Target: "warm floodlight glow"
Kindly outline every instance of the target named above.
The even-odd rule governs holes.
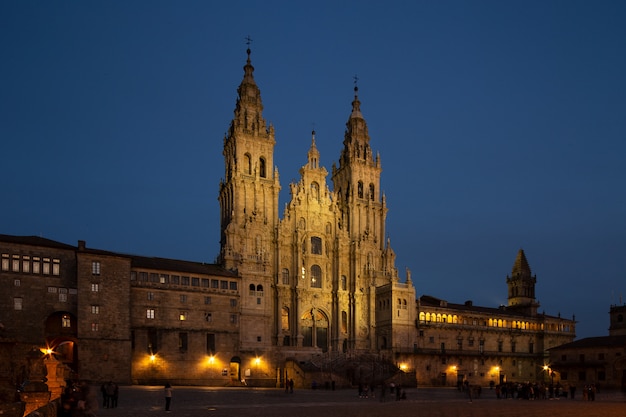
[[[151,362],[155,361],[156,357],[156,355],[152,354],[150,356],[150,361],[153,361]]]
[[[399,367],[402,371],[406,371],[408,368],[408,367],[406,363],[401,363],[400,365],[399,363]]]
[[[54,350],[48,347],[44,347],[46,348],[41,348],[39,349],[42,354],[50,356],[54,353]]]
[[[214,363],[215,359],[215,358],[212,354],[210,357],[209,355],[208,361],[210,364]]]
[[[261,361],[262,360],[258,357],[256,357],[254,363],[257,365],[259,365]]]

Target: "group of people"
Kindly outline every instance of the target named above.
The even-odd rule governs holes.
[[[567,398],[569,393],[569,399],[575,399],[576,389],[575,385],[564,386],[557,382],[556,384],[534,383],[530,382],[522,383],[518,383],[506,382],[508,383],[499,384],[495,386],[496,395],[498,399],[502,399],[512,398],[534,400],[534,399]],[[594,384],[589,384],[584,386],[582,394],[585,401],[594,401],[597,389]]]
[[[97,396],[93,391],[88,383],[86,382],[73,381],[69,380],[61,396],[61,406],[58,412],[58,417],[95,417],[98,406],[97,403]]]
[[[294,383],[293,379],[287,379],[285,382],[285,393],[293,393],[294,389]]]
[[[406,400],[406,391],[398,384],[396,385],[393,381],[388,385],[383,383],[380,387],[380,401],[382,402],[386,401],[387,391],[388,391],[391,398],[395,397],[396,400]],[[376,386],[373,384],[359,384],[358,388],[358,392],[359,398],[376,398]]]
[[[115,383],[112,380],[107,383],[103,383],[100,389],[102,394],[103,400],[103,408],[116,408],[118,404],[119,390],[119,386]]]

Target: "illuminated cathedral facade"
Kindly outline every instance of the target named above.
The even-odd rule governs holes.
[[[166,380],[176,384],[282,386],[287,378],[302,386],[330,379],[344,386],[361,382],[380,383],[399,376],[423,385],[453,385],[466,380],[481,384],[494,380],[540,380],[548,349],[575,339],[575,320],[539,313],[535,295],[535,280],[523,250],[519,250],[510,276],[506,277],[509,305],[492,308],[475,306],[469,301],[458,305],[432,296],[417,296],[409,271],[401,278],[395,265],[396,258],[386,234],[387,199],[380,189],[381,158],[373,152],[356,85],[338,161],[329,172],[322,166],[314,132],[297,181],[289,185],[290,199],[279,214],[280,181],[274,159],[275,131],[263,118],[263,105],[248,50],[232,120],[223,141],[224,175],[219,187],[220,223],[220,253],[215,264],[128,255],[88,247],[82,240],[75,246],[36,237],[0,235],[1,279],[6,290],[0,299],[0,355],[15,357],[36,345],[51,347],[76,375],[87,380],[115,380],[121,383],[160,383]]]

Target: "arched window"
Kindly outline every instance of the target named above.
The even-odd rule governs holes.
[[[261,292],[262,294],[263,290],[263,286],[259,284],[256,288],[257,292]]]
[[[244,156],[244,167],[243,165],[244,172],[245,174],[250,175],[251,173],[251,166],[252,166],[251,162],[251,158],[250,154],[246,153]]]
[[[266,176],[266,162],[264,158],[260,158],[259,161],[259,173],[260,177],[265,178]]]
[[[346,311],[342,311],[341,316],[341,329],[342,333],[347,333],[347,313]]]
[[[313,236],[315,237],[311,237],[311,252],[312,254],[321,255],[322,253],[322,239],[319,237]]]
[[[374,184],[370,183],[369,188],[369,194],[370,200],[374,201],[375,199],[375,189]]]
[[[322,288],[322,273],[321,269],[319,265],[313,265],[311,268],[311,287],[314,288]]]
[[[363,183],[364,182],[360,181],[358,183],[358,198],[363,198]]]
[[[419,317],[419,321],[421,322],[425,322],[426,320],[426,316],[424,312],[420,312]]]
[[[283,268],[282,271],[281,276],[282,274],[282,284],[285,285],[289,285],[290,283],[289,271],[287,268]]]
[[[250,284],[249,287],[249,295],[253,296],[256,295],[256,288],[254,284]]]
[[[347,288],[347,279],[345,275],[342,275],[341,278],[341,290],[344,290],[344,292]]]

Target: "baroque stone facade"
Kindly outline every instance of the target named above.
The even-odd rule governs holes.
[[[248,51],[233,117],[223,142],[224,177],[220,183],[220,251],[216,265],[127,255],[87,247],[84,241],[72,246],[36,237],[0,236],[2,286],[10,288],[1,299],[2,337],[24,347],[47,344],[84,379],[140,383],[169,381],[184,384],[240,384],[276,386],[297,374],[304,385],[306,373],[325,372],[351,383],[388,377],[376,374],[374,364],[367,378],[353,369],[355,363],[364,361],[386,363],[415,375],[421,384],[453,385],[461,379],[483,384],[494,379],[537,379],[549,348],[575,339],[575,321],[538,313],[535,292],[536,276],[532,276],[523,250],[518,253],[511,276],[506,278],[509,305],[496,308],[451,303],[429,296],[417,297],[409,270],[401,279],[395,265],[396,257],[385,231],[387,210],[386,199],[380,188],[381,159],[372,149],[356,86],[339,159],[329,173],[322,165],[314,133],[297,182],[289,184],[290,199],[279,217],[279,175],[274,163],[275,129],[264,120],[262,102]]]

